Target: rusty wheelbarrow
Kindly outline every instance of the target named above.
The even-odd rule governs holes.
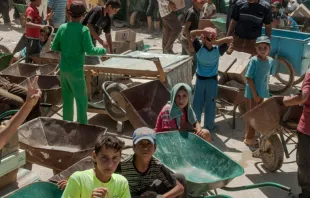
[[[248,123],[257,131],[261,134],[259,150],[258,151],[263,163],[267,170],[273,172],[277,170],[282,167],[285,152],[286,157],[289,158],[289,156],[295,149],[289,153],[287,148],[286,143],[291,140],[294,134],[297,130],[297,124],[293,125],[292,126],[292,122],[298,123],[300,117],[302,112],[302,107],[300,106],[286,107],[282,105],[283,97],[272,97],[249,111],[242,116],[245,120]],[[285,141],[284,135],[288,137]]]
[[[49,118],[40,117],[23,124],[18,130],[20,147],[26,151],[26,156],[27,162],[31,164],[34,163],[52,169],[56,172],[60,172],[66,169],[75,163],[88,156],[90,156],[94,148],[94,145],[98,137],[105,134],[107,128],[90,125],[86,125],[60,120]]]
[[[39,64],[58,64],[60,60],[60,54],[61,53],[52,51],[49,51],[45,52],[32,55],[31,58],[32,59],[34,63]]]
[[[170,99],[170,93],[167,89],[161,82],[160,80],[157,80],[146,83],[124,90],[121,92],[127,101],[126,108],[127,117],[135,129],[136,128],[147,126],[145,127],[155,128],[157,117],[164,106]]]
[[[25,63],[16,63],[5,69],[0,72],[2,74],[16,76],[31,77],[35,75],[48,75],[52,74],[56,71],[57,65],[55,64],[47,64],[41,65]]]
[[[241,112],[241,106],[243,107],[244,104],[246,99],[245,100],[244,93],[244,89],[241,89],[233,87],[222,85],[219,84],[218,87],[218,95],[216,99],[216,101],[217,103],[229,106],[233,106],[233,122],[231,127],[234,129],[235,129],[235,123],[236,111],[239,106],[239,108],[241,114],[245,112]],[[221,115],[226,119],[225,115],[220,111]]]

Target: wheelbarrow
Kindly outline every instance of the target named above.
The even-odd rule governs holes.
[[[13,54],[11,54],[11,52],[9,48],[4,45],[0,45],[0,71],[8,67],[10,63],[12,58],[13,58]],[[0,42],[2,39],[4,38],[0,38]]]
[[[24,124],[18,129],[19,137],[20,147],[26,151],[26,156],[27,162],[31,164],[34,163],[52,169],[56,172],[60,172],[71,166],[73,164],[90,155],[94,148],[94,144],[99,136],[104,135],[107,129],[103,127],[87,125],[49,118],[39,117]]]
[[[280,104],[284,97],[272,97],[243,115],[242,118],[247,122],[257,131],[261,134],[259,150],[258,151],[263,163],[267,170],[273,172],[279,169],[283,165],[284,153],[288,159],[289,156],[295,149],[289,154],[287,148],[286,143],[291,140],[294,135],[294,127],[297,132],[297,124],[301,115],[302,111],[302,107],[297,106],[288,108]],[[292,129],[292,122],[296,122],[295,127],[293,125]],[[284,135],[288,137],[285,141]]]
[[[22,76],[5,75],[4,75],[0,74],[0,77],[4,78],[10,82],[11,83],[16,84],[20,84],[26,81],[27,78]]]
[[[240,110],[244,104],[246,99],[245,100],[244,93],[244,89],[241,89],[233,87],[222,85],[218,85],[218,95],[216,99],[216,101],[217,103],[229,106],[233,106],[233,122],[231,126],[233,130],[234,128],[235,130],[235,120],[237,107],[239,107],[239,111]],[[225,115],[220,111],[221,115],[226,119]],[[242,114],[243,112],[240,111]]]
[[[174,172],[183,174],[187,181],[189,195],[193,197],[197,197],[204,195],[212,190],[217,194],[216,189],[221,188],[227,191],[237,191],[246,190],[263,187],[273,187],[278,188],[287,192],[289,196],[293,195],[290,188],[273,182],[269,182],[237,187],[226,187],[234,178],[243,175],[245,170],[241,166],[215,147],[193,133],[173,131],[171,132],[160,133],[156,135],[156,141],[157,147],[154,156],[162,162],[169,169]]]
[[[9,198],[61,198],[63,193],[55,184],[47,182],[36,182],[31,184],[30,184],[18,190],[13,192],[12,194],[7,197]]]
[[[20,23],[22,27],[25,27],[26,20],[25,15],[26,10],[28,6],[29,5],[23,4],[19,4],[13,3],[14,7],[17,9],[20,14]]]
[[[17,63],[5,69],[0,72],[1,74],[17,76],[30,77],[34,76],[35,75],[48,75],[54,73],[57,67],[57,65],[55,64],[47,64],[41,65],[25,63]]]
[[[160,80],[156,80],[150,82],[139,85],[125,90],[121,92],[127,101],[126,108],[127,117],[134,128],[146,127],[155,128],[157,118],[161,110],[170,99],[170,93]]]
[[[58,64],[60,61],[60,54],[59,52],[49,51],[47,52],[46,52],[35,54],[31,56],[30,56],[34,63],[39,64]]]

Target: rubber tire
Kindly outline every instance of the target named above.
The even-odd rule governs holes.
[[[121,94],[120,92],[127,89],[128,88],[126,85],[119,83],[111,83],[111,84],[107,86],[106,90],[107,92],[110,96],[116,103],[121,104],[121,106],[124,110],[125,108],[126,103],[127,103],[125,99]],[[108,114],[113,120],[123,122],[128,120],[127,115],[123,115],[123,113],[113,106],[104,95],[104,102],[106,110]],[[116,94],[116,95],[113,94],[117,93]]]
[[[301,76],[297,79],[298,80],[293,81],[292,86],[296,85],[300,83],[304,80],[305,76],[305,74]],[[285,84],[288,82],[283,79],[277,74],[276,75],[277,81],[278,79],[281,83]]]
[[[11,54],[11,52],[9,48],[4,45],[0,45],[0,53]]]
[[[264,152],[264,146],[266,145],[260,145],[260,153],[262,161],[265,167],[268,171],[273,172],[277,171],[278,169],[282,167],[283,162],[284,158],[284,151],[282,143],[277,134],[273,134],[275,135],[271,135],[266,141],[270,141],[270,145],[267,151]],[[270,158],[270,155],[274,155],[272,156]]]
[[[284,92],[289,88],[291,87],[294,81],[294,74],[295,74],[294,70],[292,66],[286,59],[282,57],[278,57],[278,62],[280,62],[284,65],[286,66],[289,71],[289,81],[284,83],[280,81],[282,83],[286,85],[281,89],[279,90],[271,90],[270,88],[270,93],[275,94],[280,94]],[[278,78],[279,76],[277,72],[275,76],[279,80]]]

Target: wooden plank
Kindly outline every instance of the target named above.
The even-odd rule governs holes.
[[[237,59],[236,57],[229,55],[225,53],[224,55],[220,57],[219,61],[219,65],[218,70],[219,72],[226,73],[236,61]]]
[[[87,111],[91,113],[107,114],[107,111],[102,109],[90,108],[89,107]]]
[[[230,68],[227,72],[229,79],[234,80],[240,83],[245,84],[245,72],[249,61],[251,56],[251,54],[249,54],[241,52],[234,51],[231,56],[233,56],[237,58],[237,60]]]

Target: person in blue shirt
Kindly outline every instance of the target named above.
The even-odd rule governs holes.
[[[232,43],[233,37],[226,37],[216,41],[216,29],[208,27],[203,30],[194,30],[190,32],[191,38],[193,43],[193,47],[196,53],[197,62],[196,77],[196,82],[194,92],[193,105],[193,109],[196,115],[199,122],[201,122],[201,118],[203,107],[205,112],[204,121],[204,128],[208,129],[210,132],[214,132],[214,123],[216,112],[216,107],[215,98],[217,97],[218,89],[218,80],[217,82],[219,60],[220,56],[224,54],[228,48],[228,44]],[[200,40],[196,37],[200,36]]]
[[[256,43],[256,50],[258,55],[251,58],[248,64],[245,75],[246,79],[245,98],[246,96],[246,110],[248,111],[263,102],[264,98],[269,98],[270,94],[269,93],[269,82],[270,74],[274,74],[273,67],[274,63],[273,59],[268,56],[271,47],[270,44],[270,39],[266,36],[262,36],[257,38]],[[245,136],[244,143],[248,146],[253,147],[257,147],[259,146],[258,142],[255,138],[255,130],[246,122],[245,132]]]

